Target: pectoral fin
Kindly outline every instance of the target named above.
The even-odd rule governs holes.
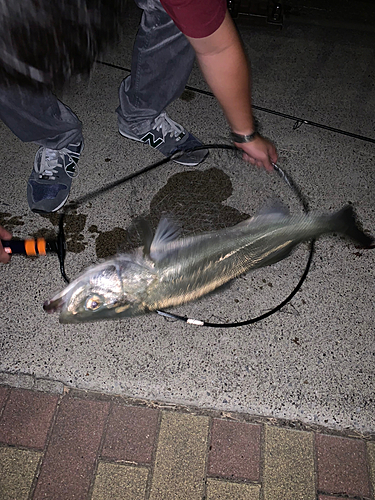
[[[150,246],[149,253],[152,260],[157,261],[161,260],[166,255],[165,248],[166,245],[176,240],[180,236],[181,230],[177,225],[166,218],[162,218],[159,223],[155,233],[155,235]]]

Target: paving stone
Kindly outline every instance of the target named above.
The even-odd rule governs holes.
[[[56,407],[58,400],[58,396],[22,389],[12,389],[10,395],[3,412],[0,422],[0,441],[10,445],[23,446],[30,448],[42,449],[44,448],[47,436]]]
[[[264,500],[279,500],[283,499],[304,500],[315,500],[315,485],[314,464],[313,441],[313,434],[309,432],[296,431],[267,426],[266,425],[265,432],[264,464],[263,481],[263,492]]]
[[[368,442],[367,445],[367,452],[369,468],[371,481],[372,483],[372,489],[375,494],[375,442]]]
[[[260,485],[255,485],[235,483],[214,479],[207,479],[207,500],[260,500]]]
[[[144,500],[145,496],[146,486],[149,470],[145,467],[132,467],[124,465],[110,463],[100,462],[98,468],[95,480],[94,488],[91,500]]]
[[[9,388],[1,386],[0,387],[0,416],[4,405],[9,393]]]
[[[232,422],[220,419],[214,419],[211,434],[211,442],[208,466],[208,474],[217,477],[244,479],[255,481],[259,481],[261,425],[257,425],[237,422]]]
[[[363,497],[370,496],[370,491],[369,478],[367,473],[366,454],[366,447],[364,442],[358,439],[347,438],[317,434],[315,438],[318,476],[318,491],[330,494],[339,494]]]
[[[171,412],[163,412],[162,417],[151,489],[150,500],[176,499],[181,500],[202,500],[204,489],[205,461],[208,442],[209,417],[196,416]]]
[[[56,500],[80,500],[87,497],[102,436],[105,422],[109,412],[109,402],[71,398],[66,397],[62,399],[42,466],[35,492],[34,500],[49,498]]]
[[[0,496],[1,500],[28,500],[30,489],[42,454],[40,452],[28,450],[21,450],[10,447],[0,447]]]
[[[114,404],[110,413],[105,441],[102,453],[102,457],[118,460],[132,461],[139,463],[151,463],[152,455],[158,424],[158,411],[150,408],[134,407]]]

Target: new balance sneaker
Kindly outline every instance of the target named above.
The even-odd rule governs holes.
[[[138,136],[133,133],[124,129],[123,125],[119,125],[119,131],[122,136],[140,142],[146,143],[166,156],[170,156],[178,151],[186,151],[186,153],[178,156],[174,161],[181,164],[191,166],[197,165],[205,159],[208,154],[208,150],[204,149],[190,152],[188,150],[197,147],[202,146],[202,143],[180,125],[171,119],[164,110],[157,118],[152,121],[150,130],[145,133]]]
[[[54,212],[61,208],[67,201],[71,189],[72,178],[78,175],[77,163],[83,148],[83,140],[79,143],[75,144],[70,144],[65,148],[58,150],[40,147],[36,153],[33,170],[29,178],[27,188],[27,196],[30,209],[35,212]]]

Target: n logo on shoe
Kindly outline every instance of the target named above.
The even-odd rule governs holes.
[[[148,143],[151,147],[156,148],[162,144],[163,142],[164,144],[164,140],[160,137],[156,139],[152,132],[148,132],[146,135],[141,138],[141,141],[145,143]]]
[[[71,177],[74,177],[76,173],[76,166],[74,162],[72,162],[66,166],[65,170],[67,174]]]

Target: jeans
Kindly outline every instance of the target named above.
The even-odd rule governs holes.
[[[195,53],[187,39],[179,30],[165,11],[158,0],[137,0],[137,5],[143,9],[143,14],[133,49],[131,71],[131,75],[124,79],[119,90],[120,105],[117,110],[119,124],[121,128],[141,135],[149,129],[150,122],[160,114],[169,104],[180,96],[183,91],[189,77],[194,61]]]
[[[174,100],[180,96],[188,80],[195,57],[193,49],[187,39],[178,29],[162,7],[159,0],[135,0],[137,5],[144,11],[133,48],[131,75],[124,79],[120,86],[119,93],[120,104],[117,110],[119,124],[123,130],[129,130],[137,134],[143,133],[149,129],[151,121],[155,118]],[[20,88],[0,88],[0,119],[24,142],[32,142],[51,149],[61,149],[82,139],[82,124],[73,112],[50,92],[38,92]]]

